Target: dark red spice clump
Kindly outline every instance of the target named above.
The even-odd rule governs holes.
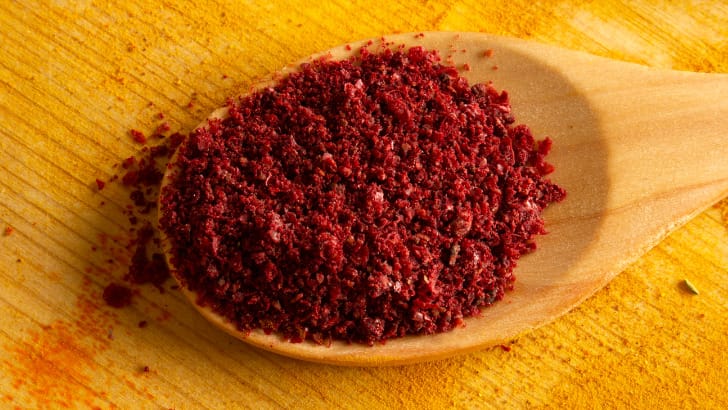
[[[125,286],[114,283],[107,286],[104,290],[102,296],[107,305],[116,308],[122,308],[127,306],[131,304],[132,297],[132,293],[131,289]]]
[[[163,133],[164,133],[170,130],[171,128],[170,124],[167,122],[163,122],[158,126],[156,130],[156,134],[163,137]]]
[[[377,55],[364,49],[356,59],[341,61],[320,60],[305,65],[275,86],[229,103],[230,117],[193,132],[179,151],[171,184],[162,189],[160,226],[171,241],[172,264],[183,283],[198,295],[198,303],[208,306],[243,330],[261,328],[297,342],[309,339],[322,344],[334,339],[372,344],[389,338],[448,331],[496,301],[513,287],[516,259],[535,248],[532,236],[544,233],[543,208],[565,196],[564,190],[543,177],[554,169],[544,159],[552,145],[549,139],[537,143],[526,125],[515,125],[507,94],[482,83],[471,86],[453,67],[441,64],[438,54],[416,47],[406,51],[387,49]]]
[[[138,130],[133,129],[129,131],[133,139],[137,142],[142,144],[146,142],[146,137],[142,132]]]
[[[140,229],[135,240],[134,240],[136,248],[132,258],[128,273],[125,275],[124,279],[133,284],[141,284],[150,283],[154,285],[161,291],[163,290],[162,285],[169,276],[169,271],[163,254],[159,253],[153,253],[150,258],[147,250],[154,233],[152,226],[148,224]]]

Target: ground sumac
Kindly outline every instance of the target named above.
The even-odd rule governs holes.
[[[170,184],[162,189],[160,226],[171,243],[171,261],[177,277],[198,296],[198,302],[213,309],[243,330],[261,328],[297,342],[307,339],[326,344],[333,339],[372,344],[390,338],[447,331],[499,299],[513,286],[516,259],[535,248],[532,236],[544,233],[543,207],[566,196],[564,190],[543,177],[554,169],[544,159],[552,145],[550,139],[536,142],[526,125],[514,125],[508,95],[487,84],[470,85],[453,67],[441,64],[439,54],[416,47],[383,49],[375,53],[364,48],[355,58],[343,61],[319,60],[305,65],[273,86],[229,103],[229,117],[210,121],[208,127],[196,130],[179,149]]]

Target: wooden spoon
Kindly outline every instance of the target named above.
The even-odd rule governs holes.
[[[517,123],[527,124],[539,139],[549,135],[554,141],[554,148],[548,159],[557,168],[551,178],[569,191],[566,201],[552,206],[544,213],[549,234],[537,238],[538,250],[518,261],[515,290],[506,294],[505,300],[483,310],[481,317],[467,319],[465,327],[437,335],[404,337],[373,346],[335,342],[329,347],[307,342],[295,344],[257,330],[245,335],[209,309],[195,305],[206,318],[237,338],[266,350],[301,359],[341,365],[393,365],[441,358],[501,343],[563,315],[610,281],[615,275],[676,228],[728,193],[728,75],[691,73],[654,69],[526,41],[473,33],[431,33],[387,36],[386,40],[395,44],[416,45],[439,50],[443,58],[454,63],[472,83],[492,80],[496,88],[509,91]],[[363,42],[326,51],[334,58],[344,58],[355,52]],[[227,109],[219,109],[211,117],[224,117]],[[185,294],[194,302],[197,296],[186,289]],[[283,74],[294,70],[297,65],[282,69]],[[163,237],[164,246],[169,249],[168,239]],[[169,169],[163,184],[169,183]]]

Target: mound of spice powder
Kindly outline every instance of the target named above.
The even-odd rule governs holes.
[[[438,53],[416,47],[369,52],[365,47],[357,56],[345,61],[318,60],[301,66],[299,71],[279,81],[277,85],[229,102],[229,118],[209,121],[209,127],[196,130],[179,149],[170,183],[162,189],[160,227],[169,239],[175,275],[198,296],[198,303],[212,309],[244,331],[260,328],[298,343],[306,339],[325,344],[338,340],[371,344],[406,335],[445,332],[499,299],[514,285],[513,267],[520,256],[534,249],[533,235],[545,233],[541,212],[548,204],[563,199],[566,191],[543,177],[554,169],[544,159],[552,146],[549,138],[537,143],[526,125],[515,125],[507,94],[482,83],[471,86],[453,67],[442,64]]]

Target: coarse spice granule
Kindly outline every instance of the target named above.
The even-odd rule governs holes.
[[[131,287],[136,285],[153,284],[160,292],[164,292],[164,284],[170,276],[164,256],[158,249],[159,238],[152,224],[161,181],[167,161],[184,138],[179,132],[166,135],[159,133],[151,135],[158,145],[146,145],[152,141],[145,137],[144,145],[137,155],[128,157],[117,165],[120,173],[113,176],[107,181],[95,179],[99,191],[109,183],[120,182],[129,192],[123,212],[128,218],[128,241],[125,247],[130,253],[130,260],[119,261],[112,251],[109,263],[120,262],[128,264],[128,269],[122,281],[112,282],[105,287],[102,296],[106,304],[115,308],[122,308],[131,305],[135,293]],[[170,130],[166,127],[161,127],[165,132]],[[92,246],[93,251],[97,250],[98,246]],[[142,132],[132,130],[131,134]]]
[[[257,328],[278,333],[294,343],[308,339],[325,345],[334,339],[371,344],[406,335],[445,332],[499,299],[514,285],[513,269],[519,256],[535,249],[533,235],[546,233],[540,213],[548,204],[564,199],[565,191],[544,177],[554,170],[544,159],[552,146],[549,138],[537,143],[526,125],[515,125],[506,91],[499,93],[489,84],[470,85],[453,67],[441,63],[438,53],[420,48],[387,48],[376,54],[363,47],[357,56],[340,62],[322,59],[306,64],[278,84],[229,103],[229,115],[193,132],[179,149],[170,183],[162,189],[160,225],[170,243],[170,259],[177,277],[198,296],[198,304],[208,306],[244,331]]]

